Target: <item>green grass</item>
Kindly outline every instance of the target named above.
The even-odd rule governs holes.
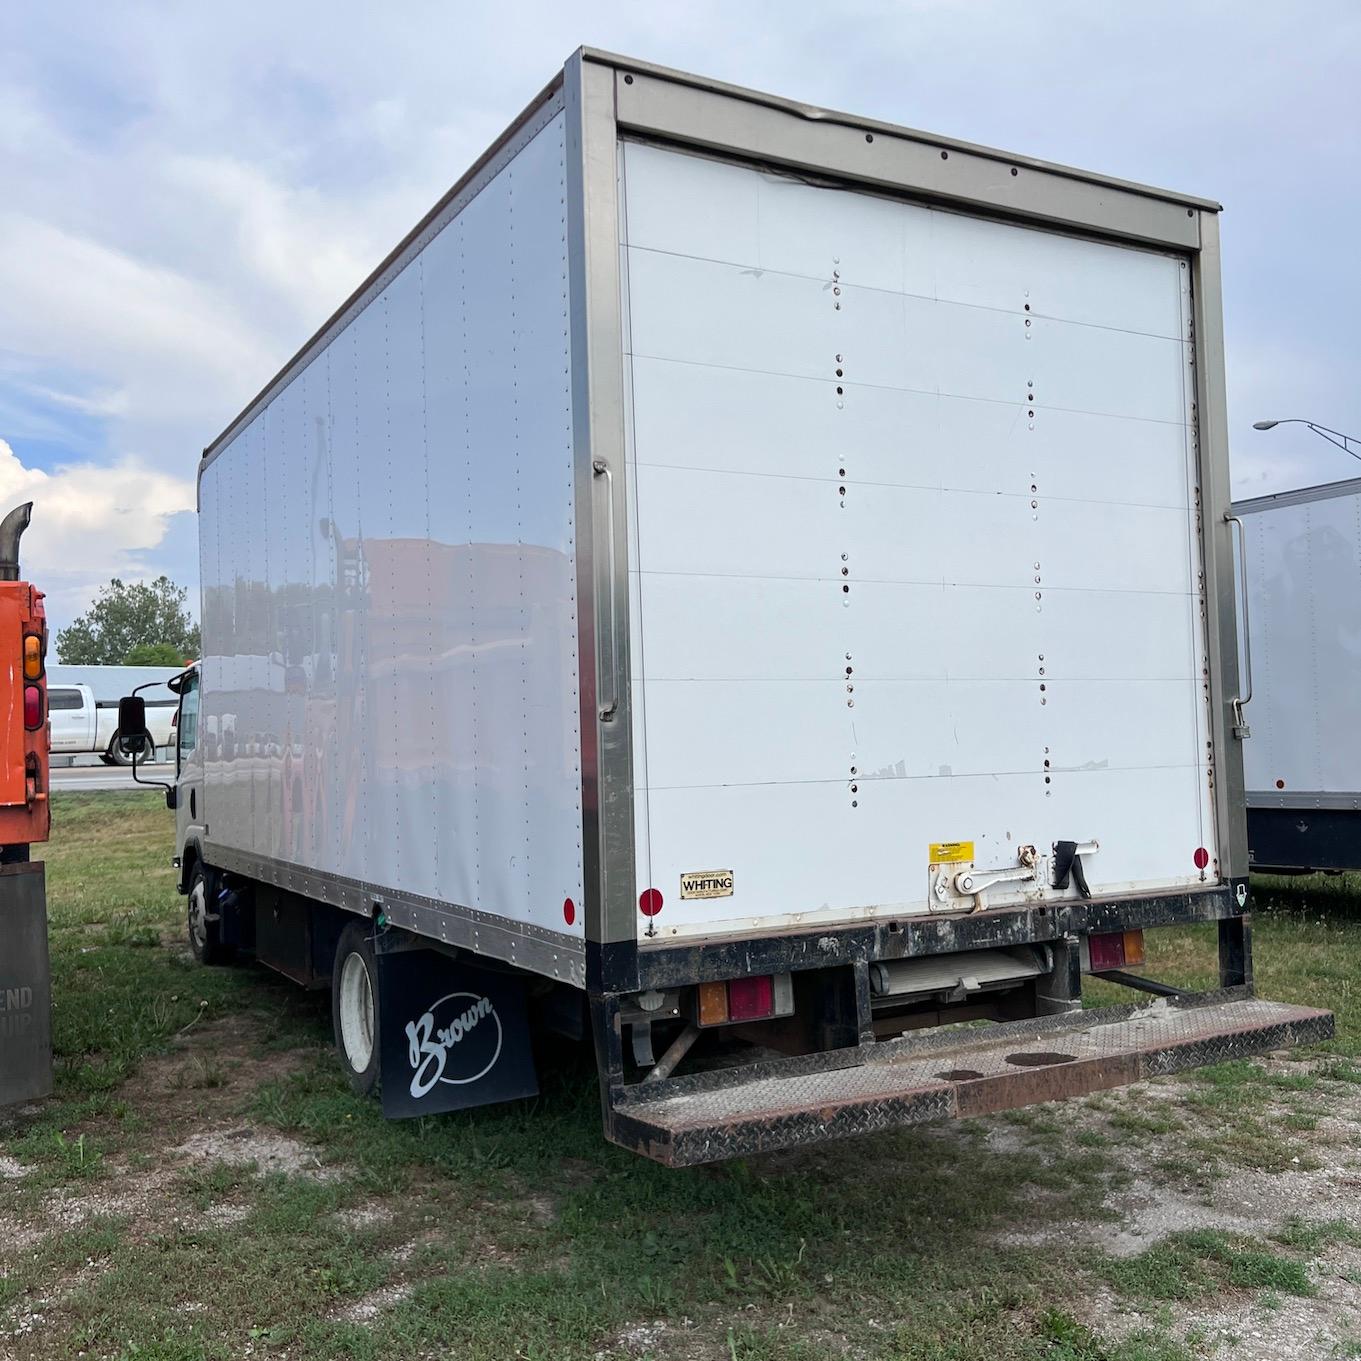
[[[1132,1102],[1116,1093],[1091,1099],[1075,1134],[1070,1107],[1028,1107],[992,1123],[965,1122],[687,1171],[671,1171],[604,1143],[593,1064],[586,1050],[558,1044],[539,1053],[542,1095],[534,1101],[412,1122],[385,1123],[375,1102],[355,1097],[327,1053],[329,1006],[256,968],[200,970],[188,961],[170,867],[174,822],[156,795],[56,797],[53,840],[47,851],[58,1062],[58,1096],[0,1140],[0,1149],[32,1168],[0,1208],[40,1224],[51,1196],[113,1195],[135,1178],[153,1182],[153,1213],[134,1205],[47,1236],[38,1249],[0,1260],[0,1326],[14,1302],[41,1296],[93,1260],[90,1278],[53,1306],[44,1345],[59,1352],[177,1361],[221,1361],[243,1355],[395,1361],[431,1354],[477,1358],[712,1357],[725,1361],[813,1361],[846,1354],[913,1361],[1186,1361],[1192,1355],[1164,1327],[1108,1342],[1082,1323],[1075,1301],[1104,1283],[1129,1302],[1195,1303],[1226,1292],[1281,1296],[1310,1292],[1309,1259],[1354,1239],[1349,1224],[1291,1220],[1270,1243],[1215,1234],[1179,1234],[1132,1259],[1108,1259],[1062,1229],[1037,1248],[1024,1235],[1100,1215],[1105,1194],[1128,1181],[1127,1150],[1140,1150],[1141,1174],[1175,1181],[1236,1164],[1272,1170],[1301,1166],[1319,1105],[1361,1080],[1357,1013],[1348,974],[1361,964],[1361,918],[1343,898],[1291,900],[1258,915],[1255,940],[1262,993],[1336,1008],[1340,1037],[1317,1073],[1224,1064],[1178,1087],[1178,1100]],[[198,1117],[220,1129],[273,1130],[316,1149],[328,1176],[269,1175],[222,1161],[185,1165],[172,1152]],[[1187,985],[1214,981],[1213,931],[1149,932],[1150,972]],[[242,1084],[230,1040],[247,1025],[252,1055],[289,1059]],[[386,1287],[395,1292],[372,1318],[346,1317],[346,1310]],[[630,1329],[660,1327],[641,1344]],[[346,1218],[377,1204],[383,1216]]]
[[[1226,1288],[1276,1291],[1304,1297],[1315,1293],[1306,1265],[1297,1259],[1266,1250],[1251,1241],[1209,1230],[1176,1234],[1133,1258],[1109,1261],[1102,1270],[1106,1278],[1119,1293],[1139,1301],[1197,1300],[1222,1292]]]
[[[194,1026],[247,1009],[297,1010],[288,989],[257,973],[196,967],[183,944],[183,899],[177,894],[172,866],[174,823],[159,794],[64,794],[53,798],[54,835],[46,851],[54,1005],[54,1047],[59,1093],[70,1096],[116,1089],[143,1057]],[[162,938],[174,939],[175,947],[161,948]]]

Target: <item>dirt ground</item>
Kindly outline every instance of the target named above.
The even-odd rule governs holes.
[[[538,1053],[539,1098],[441,1117],[385,1123],[376,1102],[350,1092],[331,1052],[328,1002],[253,966],[200,969],[184,948],[184,910],[169,863],[173,824],[154,795],[59,795],[47,858],[58,1088],[54,1097],[0,1117],[0,1361],[255,1361],[841,1361],[1250,1361],[1281,1357],[1361,1357],[1361,1010],[1352,984],[1361,967],[1361,882],[1254,883],[1259,992],[1336,1012],[1337,1041],[1309,1052],[1242,1061],[1083,1099],[680,1171],[663,1168],[602,1139],[595,1069],[585,1049],[557,1045]],[[1185,989],[1207,988],[1217,976],[1213,927],[1149,933],[1149,973]]]
[[[1361,1237],[1350,1226],[1361,1226],[1361,1084],[1331,1060],[1278,1055],[1244,1064],[1227,1086],[1169,1079],[1078,1101],[924,1131],[946,1163],[966,1164],[980,1141],[992,1157],[1027,1164],[1033,1213],[991,1232],[993,1247],[1047,1255],[1058,1249],[1121,1263],[1140,1260],[1187,1232],[1214,1231],[1246,1240],[1290,1243],[1292,1225],[1333,1225],[1309,1242],[1308,1293],[1233,1289],[1218,1297],[1136,1299],[1097,1280],[1069,1301],[1073,1319],[1113,1346],[1152,1330],[1184,1345],[1189,1356],[1291,1358],[1361,1355]],[[0,1154],[0,1262],[42,1262],[45,1247],[83,1227],[117,1223],[122,1244],[144,1244],[237,1224],[254,1212],[253,1190],[271,1182],[354,1183],[359,1172],[318,1141],[283,1132],[259,1114],[259,1091],[293,1080],[326,1059],[317,1045],[269,1046],[256,1019],[247,1014],[192,1028],[166,1054],[148,1059],[119,1091],[116,1121],[105,1110],[63,1136],[108,1147],[98,1173],[44,1185],[44,1174],[10,1153]],[[393,1192],[365,1189],[328,1215],[337,1235],[379,1235],[387,1274],[380,1286],[334,1301],[328,1319],[369,1329],[407,1301],[437,1256],[443,1230],[414,1210],[411,1184]],[[0,1361],[46,1361],[63,1319],[118,1257],[93,1251],[83,1260],[64,1259],[0,1311]],[[589,1166],[564,1167],[560,1186],[520,1187],[518,1224],[503,1234],[475,1227],[464,1254],[514,1271],[524,1234],[555,1224],[563,1187],[597,1174]],[[689,1319],[640,1319],[606,1340],[597,1355],[641,1358],[723,1356],[712,1335],[687,1327]],[[1110,1162],[1099,1192],[1075,1212],[1061,1185],[1074,1148],[1097,1149]],[[801,1344],[817,1340],[828,1355],[867,1355],[843,1330],[800,1328]],[[0,1132],[0,1148],[19,1139],[41,1106],[20,1110]],[[1249,1120],[1253,1129],[1251,1146],[1237,1149],[1225,1131]],[[809,1154],[773,1155],[766,1171],[806,1165]],[[241,1354],[295,1355],[248,1339]],[[190,1321],[206,1307],[190,1297],[176,1307]],[[113,1123],[135,1128],[136,1138],[108,1138]],[[1056,1218],[1046,1215],[1045,1201],[1064,1207]],[[72,1355],[114,1354],[77,1346]],[[182,1354],[128,1351],[127,1356]]]

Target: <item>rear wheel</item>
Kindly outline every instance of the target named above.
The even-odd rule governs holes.
[[[332,971],[333,1024],[337,1051],[349,1081],[356,1092],[366,1095],[377,1086],[379,1067],[378,987],[376,957],[370,938],[371,928],[367,922],[355,921],[348,924],[341,934]]]
[[[221,942],[221,923],[211,891],[211,886],[207,869],[200,863],[195,866],[191,879],[187,901],[188,935],[191,952],[198,962],[205,965],[219,965],[230,961],[232,950]]]
[[[133,757],[123,752],[118,745],[119,735],[116,731],[108,748],[102,758],[106,764],[130,767],[133,763]],[[155,756],[155,748],[153,747],[150,755],[137,754],[137,765],[141,767],[154,762]]]

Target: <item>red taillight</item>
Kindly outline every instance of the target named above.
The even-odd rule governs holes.
[[[1092,974],[1123,968],[1130,965],[1141,965],[1145,963],[1144,935],[1141,929],[1122,932],[1094,934],[1089,937],[1089,966]]]
[[[728,1008],[730,1021],[764,1019],[773,1015],[775,1010],[773,976],[756,976],[730,980],[728,984]]]
[[[1089,937],[1090,968],[1093,973],[1122,968],[1125,964],[1124,941],[1123,933],[1093,935]]]
[[[43,721],[42,706],[42,693],[40,687],[34,684],[29,684],[24,687],[24,717],[25,727],[30,730],[35,730],[41,726]]]
[[[696,989],[693,1018],[701,1028],[794,1015],[795,1010],[792,977],[789,973],[702,982]]]
[[[1195,850],[1193,857],[1194,866],[1199,870],[1204,870],[1207,866],[1209,862],[1209,854],[1206,848],[1200,847]]]

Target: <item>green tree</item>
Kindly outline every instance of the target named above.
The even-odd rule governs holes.
[[[123,665],[137,648],[164,647],[175,653],[171,666],[199,655],[201,633],[186,609],[187,591],[163,575],[151,583],[126,583],[116,578],[103,588],[88,611],[56,635],[57,659],[62,663],[80,665]]]
[[[133,647],[123,659],[124,664],[129,666],[162,667],[170,666],[181,667],[194,659],[194,653],[188,653],[170,643],[144,643]]]

